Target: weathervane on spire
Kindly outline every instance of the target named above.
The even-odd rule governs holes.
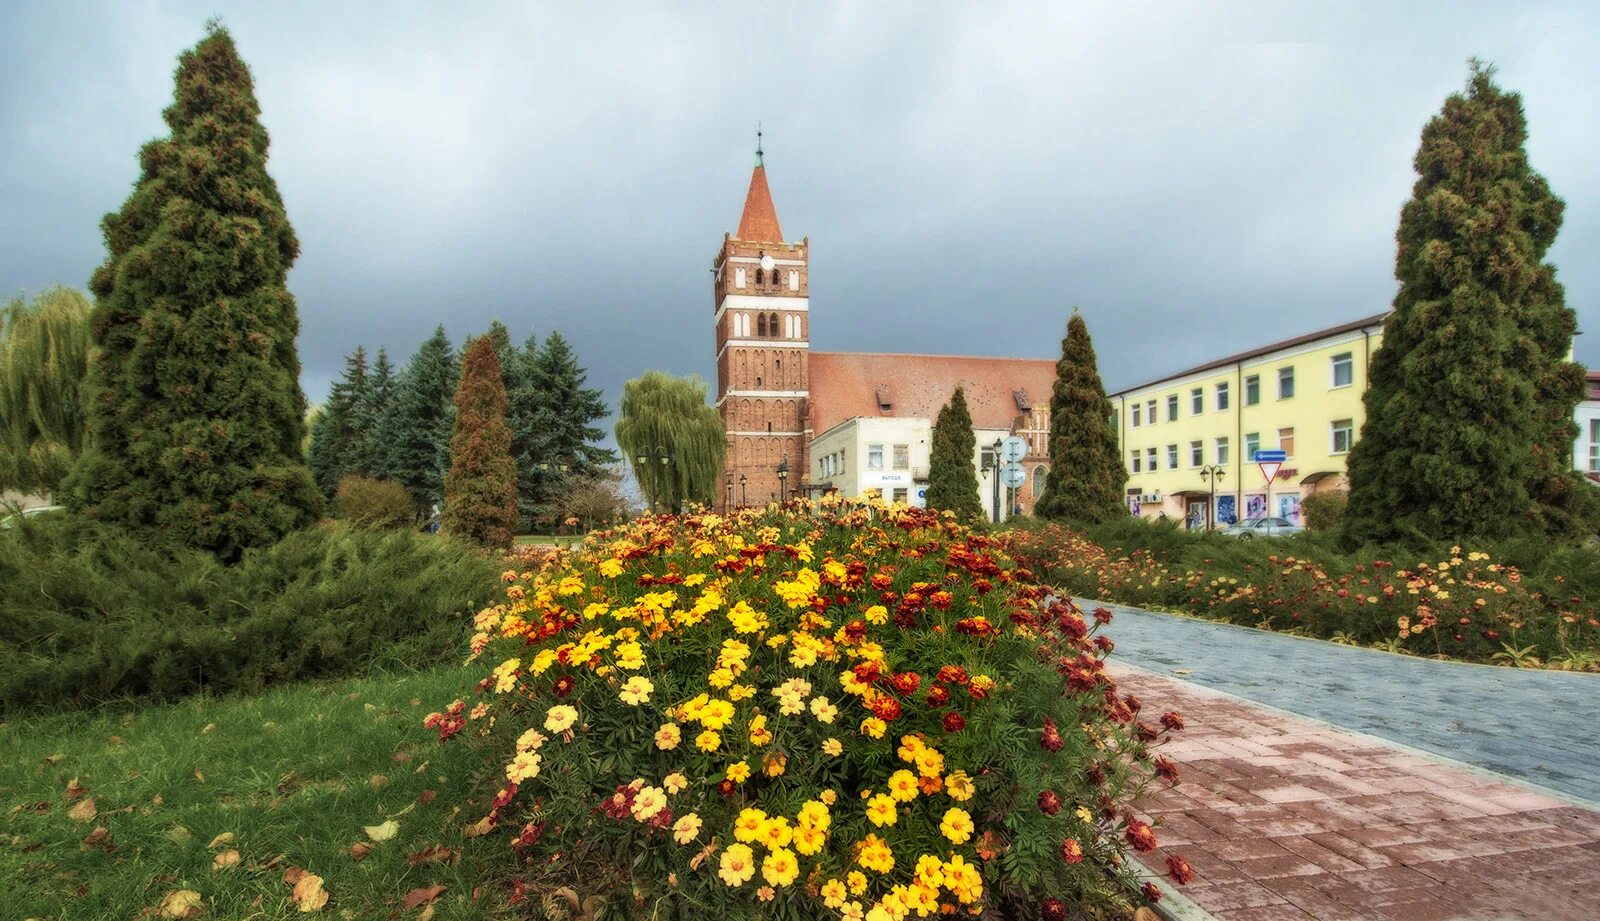
[[[758,121],[756,158],[756,166],[763,166],[762,134],[761,123],[762,122]]]

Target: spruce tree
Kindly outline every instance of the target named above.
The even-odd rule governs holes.
[[[1495,85],[1492,68],[1474,60],[1465,93],[1453,94],[1424,129],[1414,163],[1419,177],[1400,217],[1396,265],[1400,287],[1370,369],[1370,385],[1364,396],[1367,417],[1349,460],[1351,495],[1344,526],[1351,541],[1407,538],[1452,541],[1527,533],[1593,533],[1595,497],[1570,469],[1574,406],[1583,396],[1583,370],[1567,360],[1577,322],[1551,265],[1543,260],[1560,227],[1564,205],[1529,164],[1525,149],[1527,129],[1520,97]]]
[[[450,464],[449,453],[454,413],[453,400],[460,372],[455,351],[441,325],[413,356],[397,383],[393,404],[380,427],[382,476],[400,481],[413,496],[421,512],[426,513],[433,504],[442,501],[444,474]]]
[[[1035,506],[1035,514],[1041,517],[1097,522],[1126,515],[1123,494],[1126,477],[1115,432],[1110,423],[1114,411],[1105,393],[1098,370],[1095,353],[1085,321],[1075,308],[1069,321],[1051,397],[1049,454],[1051,462],[1044,493]]]
[[[929,483],[926,499],[927,506],[932,509],[953,511],[961,521],[971,522],[981,520],[984,516],[982,501],[979,495],[975,463],[976,437],[963,389],[958,385],[951,399],[939,412],[931,437]]]
[[[384,452],[381,431],[383,421],[394,402],[397,382],[393,367],[384,348],[380,346],[376,359],[367,377],[366,386],[353,408],[352,420],[355,437],[355,448],[352,458],[352,470],[373,477],[383,477],[382,456]]]
[[[614,453],[595,444],[604,434],[592,424],[609,413],[600,390],[585,387],[587,371],[578,364],[576,356],[560,333],[552,332],[539,349],[532,370],[532,385],[538,400],[528,446],[528,454],[535,459],[532,471],[532,499],[539,507],[548,504],[556,487],[564,476],[591,477],[618,460]]]
[[[297,309],[285,281],[299,248],[274,181],[266,171],[268,141],[248,70],[227,31],[212,23],[205,38],[179,58],[174,102],[163,114],[172,134],[146,144],[140,154],[140,178],[124,206],[101,222],[109,255],[90,280],[97,301],[92,322],[97,353],[88,378],[88,447],[64,489],[67,501],[95,519],[151,530],[229,559],[315,521],[322,503],[301,452],[306,402],[298,382]]]
[[[340,480],[350,473],[368,473],[360,464],[363,442],[356,415],[358,406],[366,399],[369,385],[366,355],[363,347],[359,347],[346,358],[346,367],[342,378],[334,384],[313,429],[309,457],[309,465],[314,479],[326,498],[332,498]]]
[[[445,500],[441,519],[444,532],[469,539],[486,547],[507,549],[511,546],[517,513],[516,466],[510,454],[511,433],[506,421],[507,397],[493,337],[483,336],[474,340],[468,349],[455,398],[454,430],[450,445],[451,466],[445,480]]]
[[[529,335],[521,348],[511,352],[502,371],[506,381],[508,403],[507,418],[512,434],[512,455],[518,467],[518,531],[532,531],[540,508],[538,463],[542,462],[535,452],[541,397],[535,381],[535,369],[538,353],[536,336]]]

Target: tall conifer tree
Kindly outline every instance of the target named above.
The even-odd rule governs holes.
[[[179,58],[174,103],[163,112],[171,136],[147,143],[140,153],[140,178],[124,207],[102,221],[109,256],[90,281],[97,303],[92,321],[97,354],[89,372],[89,445],[64,490],[68,501],[96,519],[163,532],[170,537],[229,559],[313,522],[322,504],[301,452],[306,401],[298,384],[297,305],[285,286],[299,247],[274,181],[266,171],[268,141],[248,70],[227,31],[212,23],[205,38]]]
[[[393,367],[384,348],[380,346],[374,363],[367,377],[366,387],[355,403],[352,414],[356,445],[352,460],[352,468],[357,472],[372,476],[383,476],[381,430],[384,419],[394,401],[397,381]]]
[[[441,325],[413,356],[397,383],[393,403],[380,428],[382,447],[382,475],[404,484],[425,514],[434,503],[442,501],[444,472],[449,468],[449,449],[453,428],[453,401],[459,380],[460,369],[455,351]]]
[[[506,392],[493,336],[481,336],[469,345],[455,399],[454,429],[450,447],[451,465],[445,480],[445,501],[441,519],[444,531],[489,547],[504,549],[510,548],[516,521],[516,466],[510,455],[511,433],[506,421]]]
[[[1081,316],[1075,308],[1064,338],[1050,405],[1050,468],[1043,497],[1035,505],[1036,516],[1098,522],[1127,514],[1123,494],[1127,474],[1121,462],[1116,433],[1111,425],[1113,410],[1103,388],[1089,331]]]
[[[340,480],[352,473],[368,473],[361,465],[363,439],[357,418],[357,408],[366,398],[369,385],[366,355],[363,347],[358,346],[355,351],[346,357],[346,367],[342,378],[334,384],[313,428],[309,456],[309,465],[314,479],[326,498],[331,499]]]
[[[947,404],[941,408],[931,435],[929,483],[926,499],[928,508],[953,511],[961,521],[977,521],[984,517],[983,503],[979,495],[974,457],[976,452],[976,437],[963,388],[958,386]]]
[[[1593,533],[1595,496],[1570,470],[1574,407],[1583,395],[1583,371],[1567,359],[1577,323],[1551,265],[1543,260],[1562,222],[1563,203],[1529,164],[1525,149],[1527,127],[1520,97],[1495,85],[1492,68],[1474,60],[1465,93],[1454,94],[1424,129],[1415,164],[1419,177],[1399,223],[1396,274],[1401,284],[1370,369],[1365,421],[1349,462],[1351,493],[1345,524],[1351,540],[1495,538],[1521,532]]]
[[[507,418],[512,434],[512,455],[518,469],[519,530],[531,531],[540,512],[538,457],[535,450],[537,439],[536,428],[540,414],[541,398],[535,379],[535,367],[538,355],[537,338],[530,334],[520,349],[514,350],[507,361],[505,374],[508,403]]]
[[[530,495],[533,503],[540,508],[549,502],[553,491],[564,476],[590,477],[599,474],[606,466],[617,462],[616,454],[596,444],[604,433],[592,423],[606,417],[608,410],[599,389],[585,387],[587,373],[560,332],[552,332],[539,349],[533,364],[531,385],[537,396],[534,421],[529,433],[527,452],[532,459]]]

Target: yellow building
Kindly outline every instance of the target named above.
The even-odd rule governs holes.
[[[1346,488],[1345,460],[1364,420],[1363,396],[1370,357],[1381,341],[1383,313],[1237,354],[1111,395],[1123,461],[1128,471],[1127,491],[1130,510],[1144,517],[1165,517],[1199,527],[1269,514],[1300,523],[1300,498],[1322,490]],[[1288,457],[1269,486],[1252,457],[1256,449],[1283,449]]]

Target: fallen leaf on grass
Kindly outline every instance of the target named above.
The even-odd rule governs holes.
[[[89,788],[80,784],[78,777],[73,777],[69,782],[65,792],[65,797],[70,801],[79,799],[86,795],[90,792]]]
[[[369,781],[369,786],[374,790],[380,790],[387,786],[389,782],[387,776],[380,774],[373,774]]]
[[[322,878],[314,874],[304,874],[294,886],[293,899],[298,909],[303,913],[319,912],[328,902],[329,896],[324,887],[324,882]]]
[[[82,800],[66,813],[68,818],[75,822],[90,822],[98,815],[95,801],[91,796]]]
[[[435,844],[410,854],[407,859],[411,866],[433,863],[439,864],[452,862],[461,854],[458,850]]]
[[[49,764],[54,764],[59,762],[65,758],[65,753],[55,753],[43,759],[44,763]]]
[[[403,900],[403,907],[409,909],[429,904],[445,891],[447,887],[443,885],[435,885],[426,887],[421,887],[411,890]]]
[[[201,734],[208,734],[216,730],[216,723],[207,723],[201,730]]]
[[[292,886],[297,884],[308,874],[303,869],[296,866],[290,866],[284,871],[283,878],[284,882]]]
[[[214,858],[213,863],[213,871],[220,870],[229,869],[239,864],[241,860],[240,852],[236,849],[231,848],[217,854]]]
[[[196,768],[194,771],[194,775],[198,782],[204,784],[205,782],[205,775],[200,769]]]
[[[425,790],[417,797],[417,802],[422,805],[428,805],[436,798],[436,792],[432,790]]]
[[[373,826],[364,826],[364,831],[372,841],[380,843],[391,839],[398,833],[398,822],[391,819],[379,825]]]
[[[373,846],[364,842],[358,842],[351,847],[350,851],[352,859],[358,862],[362,860],[372,852]]]
[[[85,851],[99,849],[109,853],[116,848],[111,843],[111,836],[108,828],[101,826],[93,829],[80,843],[80,848]]]
[[[215,836],[207,845],[208,849],[215,849],[230,844],[236,839],[232,832],[224,832]]]
[[[111,746],[121,746],[126,744],[126,740],[117,735],[112,735],[107,739],[107,744]]]
[[[413,756],[410,752],[404,751],[396,751],[392,757],[395,762],[403,763],[411,760]]]
[[[491,825],[489,817],[485,816],[473,824],[464,828],[462,833],[466,837],[480,837],[488,834],[491,830]]]
[[[434,914],[434,903],[430,903],[425,906],[423,910],[418,916],[417,921],[431,921]]]
[[[193,890],[184,889],[170,892],[164,897],[156,910],[160,917],[178,919],[197,917],[203,910],[201,894]]]

